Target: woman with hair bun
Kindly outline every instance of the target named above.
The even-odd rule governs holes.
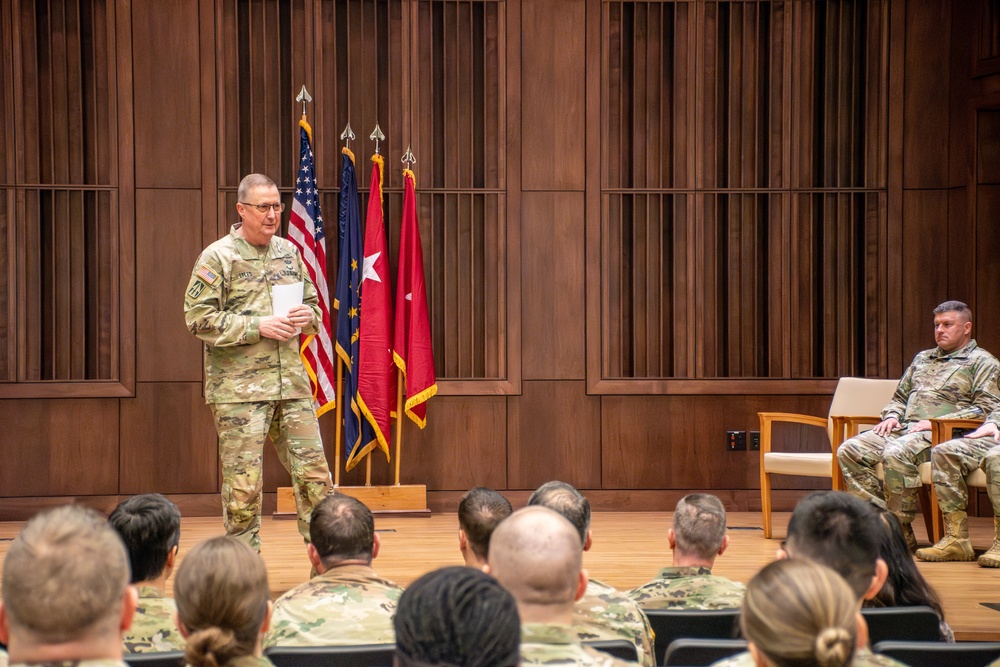
[[[851,664],[858,641],[860,628],[865,628],[860,612],[857,597],[842,577],[828,567],[803,559],[777,560],[762,569],[748,584],[741,611],[740,626],[755,664],[761,667],[844,667]],[[868,633],[864,630],[861,643],[866,643]]]
[[[174,584],[174,595],[177,606],[178,625],[182,635],[186,637],[185,662],[192,667],[264,667],[273,665],[262,653],[261,638],[269,625],[272,608],[265,566],[257,553],[246,544],[230,537],[217,537],[198,544],[186,556],[178,569]]]

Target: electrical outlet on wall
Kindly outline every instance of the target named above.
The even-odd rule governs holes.
[[[746,431],[727,431],[727,451],[733,451],[746,450],[747,447],[746,442]]]
[[[760,451],[760,431],[749,431],[749,450],[754,451]]]

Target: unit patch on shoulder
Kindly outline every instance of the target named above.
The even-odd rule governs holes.
[[[208,284],[213,286],[219,278],[219,274],[206,264],[202,264],[199,268],[196,275]]]
[[[189,297],[193,298],[197,298],[203,291],[206,286],[201,280],[197,280],[192,283],[187,293]]]

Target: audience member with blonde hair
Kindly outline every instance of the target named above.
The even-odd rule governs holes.
[[[77,505],[67,505],[43,512],[28,521],[7,552],[3,567],[0,613],[0,641],[8,646],[10,665],[45,663],[87,663],[87,667],[122,664],[122,635],[131,623],[137,602],[135,589],[129,585],[129,565],[125,547],[105,518],[94,511]]]
[[[803,559],[778,560],[766,566],[750,581],[746,591],[740,617],[740,628],[749,645],[749,651],[757,667],[842,667],[850,665],[859,642],[864,644],[867,639],[856,596],[841,576],[828,567]]]
[[[575,602],[583,596],[587,585],[587,572],[582,567],[582,552],[579,533],[569,521],[553,510],[537,506],[520,509],[499,524],[491,537],[486,570],[496,578],[514,597],[521,620],[521,664],[575,664],[590,667],[608,667],[636,664],[619,660],[582,644],[573,627]]]
[[[186,638],[185,661],[191,667],[251,667],[271,665],[270,661],[263,657],[261,639],[270,622],[271,606],[266,568],[256,551],[246,543],[231,537],[217,537],[201,543],[191,550],[179,566],[174,585],[174,594],[177,607],[179,629]]]

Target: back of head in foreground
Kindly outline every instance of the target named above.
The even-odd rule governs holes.
[[[586,551],[590,546],[590,539],[591,507],[588,499],[570,484],[560,481],[550,481],[541,486],[533,492],[528,501],[528,506],[542,506],[557,512],[565,518],[575,527],[579,534],[582,546]]]
[[[841,667],[851,664],[857,643],[859,624],[859,607],[857,598],[841,576],[829,568],[809,560],[792,558],[776,561],[764,567],[748,584],[740,617],[740,626],[744,637],[750,644],[750,652],[757,664],[772,667]]]
[[[911,553],[898,518],[887,510],[879,512],[880,526],[882,537],[880,553],[888,568],[888,576],[883,586],[875,596],[866,602],[864,606],[879,607],[889,607],[927,605],[933,608],[942,619],[944,615],[939,596],[918,569]]]
[[[217,537],[198,544],[182,561],[173,585],[181,632],[188,638],[185,656],[186,664],[196,667],[221,667],[232,660],[244,656],[261,655],[261,637],[269,619],[271,605],[265,565],[256,552],[245,543],[230,537]]]
[[[8,645],[11,662],[39,662],[122,658],[122,631],[130,625],[136,604],[135,591],[128,586],[129,570],[127,555],[120,539],[104,517],[92,510],[78,505],[68,505],[43,512],[30,519],[11,545],[4,562],[2,582],[3,602],[0,608],[0,640]]]
[[[491,538],[488,559],[488,571],[515,597],[522,622],[571,624],[574,602],[582,596],[587,584],[586,571],[582,569],[582,554],[578,531],[562,516],[546,507],[523,507],[498,525]]]
[[[881,588],[887,573],[886,563],[880,558],[881,530],[877,511],[871,505],[852,495],[837,491],[824,491],[808,495],[796,505],[788,526],[785,550],[792,558],[807,558],[831,568],[845,579],[859,600],[872,597]]]
[[[401,595],[394,620],[396,639],[395,667],[428,667],[434,665],[450,665],[456,667],[512,667],[519,663],[520,623],[516,604],[511,594],[492,577],[475,568],[452,566],[429,572],[418,579]]]
[[[482,487],[476,487],[467,492],[460,502],[458,516],[460,531],[460,547],[466,558],[466,565],[480,565],[486,562],[490,538],[497,525],[512,513],[512,507],[509,501],[497,491]],[[470,556],[474,562],[470,562]]]
[[[708,564],[713,563],[715,559],[728,545],[728,537],[726,533],[726,511],[720,499],[711,494],[689,494],[678,502],[674,515],[671,536],[671,545],[675,551],[675,560],[679,561],[690,560]]]
[[[370,509],[360,501],[350,496],[332,491],[313,508],[310,521],[310,544],[308,548],[310,559],[320,574],[330,567],[349,561],[369,564],[377,554],[378,546],[378,539],[374,529],[374,520]]]
[[[124,500],[110,514],[108,520],[124,542],[129,555],[132,583],[156,581],[165,571],[168,576],[179,542],[181,514],[179,510],[171,501],[161,494],[142,494]]]

